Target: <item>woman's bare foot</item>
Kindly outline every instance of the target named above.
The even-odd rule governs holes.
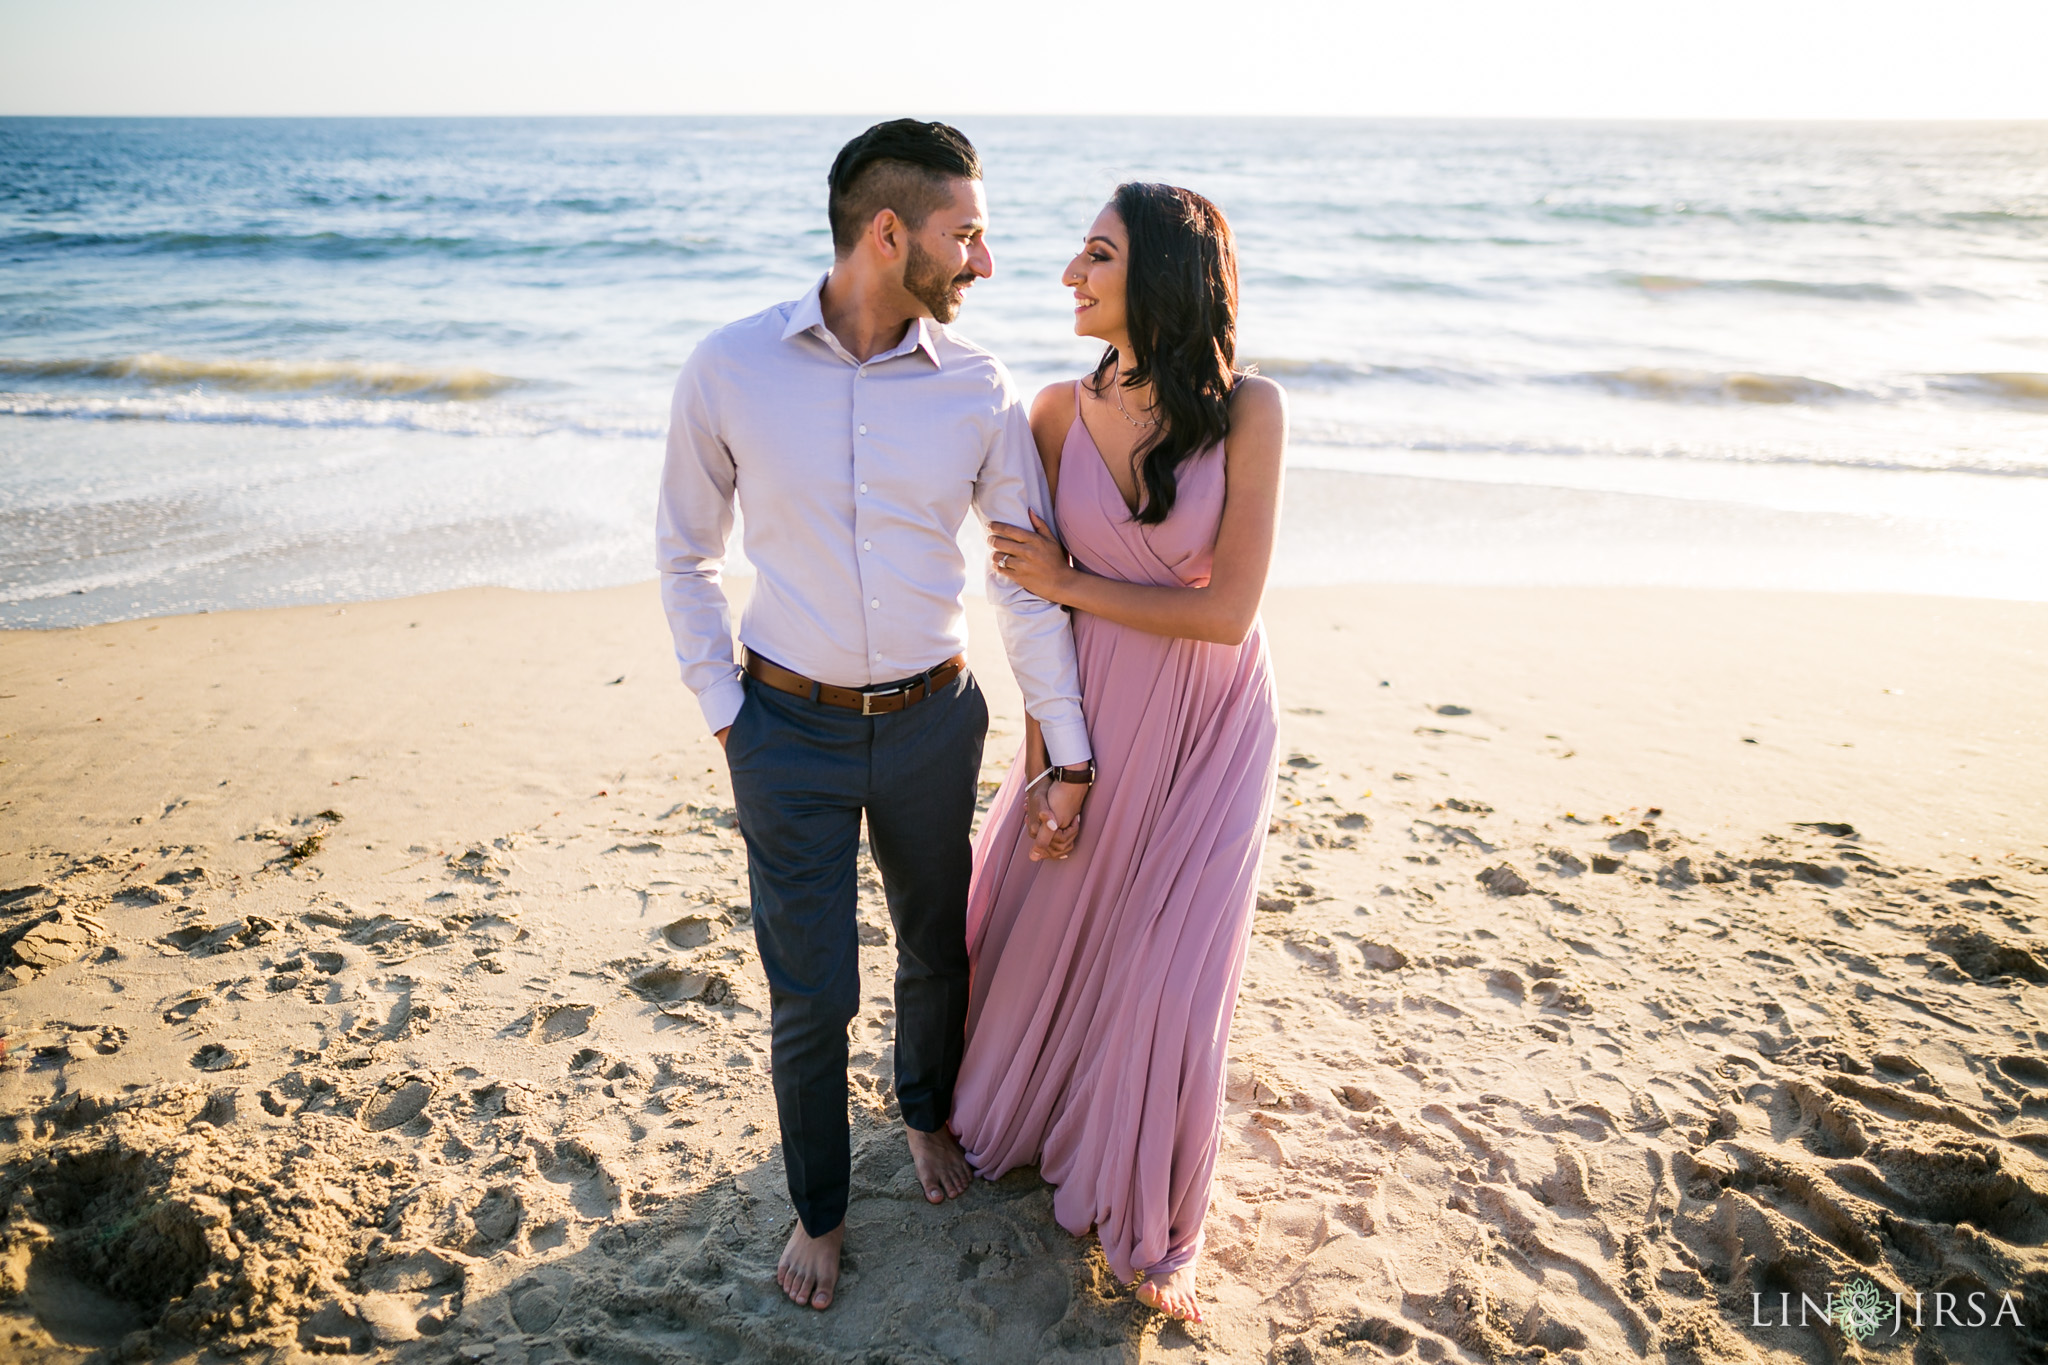
[[[1194,1268],[1192,1264],[1168,1274],[1147,1276],[1136,1289],[1136,1296],[1142,1302],[1174,1318],[1199,1323],[1204,1322],[1196,1296]]]
[[[907,1126],[905,1130],[919,1181],[929,1203],[939,1204],[950,1198],[957,1198],[969,1188],[971,1175],[963,1150],[951,1131],[944,1127],[932,1132],[926,1132]]]
[[[819,1310],[827,1309],[834,1300],[844,1234],[844,1223],[820,1237],[812,1239],[799,1222],[792,1233],[778,1264],[777,1282],[791,1301]]]

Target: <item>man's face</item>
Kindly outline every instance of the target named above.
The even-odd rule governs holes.
[[[903,278],[904,289],[940,323],[950,322],[959,314],[966,292],[976,279],[991,276],[994,263],[985,241],[987,210],[983,186],[979,180],[958,179],[950,182],[952,201],[930,213],[921,228],[910,233]]]

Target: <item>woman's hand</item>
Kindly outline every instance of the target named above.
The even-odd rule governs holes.
[[[1063,860],[1069,856],[1080,833],[1080,801],[1087,789],[1073,784],[1040,784],[1026,794],[1025,834],[1033,843],[1028,856],[1031,861]]]
[[[989,542],[995,571],[1037,597],[1056,603],[1061,602],[1060,587],[1075,573],[1063,547],[1034,510],[1030,515],[1034,529],[1026,529],[999,522],[992,524]]]

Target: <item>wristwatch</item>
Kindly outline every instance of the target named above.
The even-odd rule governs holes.
[[[1050,783],[1064,783],[1084,785],[1092,785],[1097,778],[1097,769],[1093,758],[1086,761],[1085,774],[1075,772],[1072,767],[1050,766],[1047,771],[1048,775],[1046,780]]]

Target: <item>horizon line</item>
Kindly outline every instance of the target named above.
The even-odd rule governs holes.
[[[1802,124],[1810,125],[1961,124],[2048,124],[2048,115],[1917,115],[1535,114],[1225,112],[1011,111],[945,112],[945,118],[1104,119],[1153,122],[1185,119],[1320,122],[1480,122],[1578,124]],[[542,119],[845,119],[901,117],[900,113],[884,110],[844,110],[840,111],[484,112],[446,113],[35,113],[0,111],[0,120],[193,121],[458,120]]]

